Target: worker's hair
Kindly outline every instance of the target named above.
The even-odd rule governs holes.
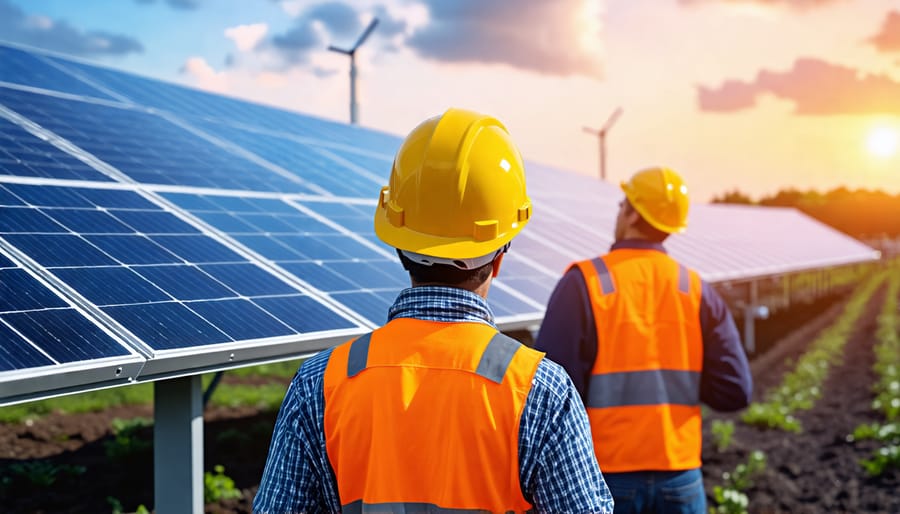
[[[397,252],[403,266],[409,273],[413,281],[419,283],[431,283],[473,290],[488,280],[492,272],[492,262],[471,270],[463,270],[450,265],[440,264],[425,265],[414,262],[405,256],[398,250]]]
[[[638,220],[634,227],[648,240],[655,243],[660,243],[664,242],[670,234],[654,227],[641,216],[627,199],[625,203],[626,214],[630,214],[633,212],[638,214]]]

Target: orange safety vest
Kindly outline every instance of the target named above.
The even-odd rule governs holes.
[[[617,249],[600,258],[574,263],[584,276],[591,301],[597,335],[597,356],[593,367],[585,403],[592,430],[595,451],[601,470],[607,472],[693,469],[701,466],[701,417],[699,389],[703,358],[702,334],[699,317],[702,285],[699,275],[683,266],[663,252],[637,249]]]
[[[379,512],[483,512],[520,513],[533,509],[523,495],[519,477],[518,439],[520,419],[537,367],[544,354],[530,349],[483,323],[446,323],[399,317],[373,332],[334,348],[324,374],[324,424],[327,455],[336,477],[343,513]]]

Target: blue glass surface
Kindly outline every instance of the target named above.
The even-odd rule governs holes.
[[[309,297],[297,296],[287,297],[267,297],[257,298],[252,301],[272,314],[277,318],[300,333],[304,333],[356,327],[356,325]]]
[[[0,233],[29,233],[33,232],[44,233],[50,233],[54,232],[59,233],[66,232],[65,228],[37,209],[25,207],[19,208],[5,208],[2,216],[0,216]]]
[[[240,263],[236,264],[213,264],[200,266],[202,270],[212,276],[231,289],[241,295],[248,296],[260,296],[294,294],[296,292],[292,287],[256,266],[248,263]]]
[[[204,235],[189,235],[157,236],[153,235],[151,239],[187,262],[198,264],[207,263],[245,262],[247,260],[219,242]]]
[[[143,235],[133,234],[129,235],[89,235],[83,236],[86,240],[116,260],[127,265],[154,264],[181,263],[182,259]]]
[[[0,323],[0,372],[18,369],[24,369],[52,365],[54,362],[12,329],[3,323]],[[0,313],[0,321],[5,317]]]
[[[367,173],[362,173],[318,150],[316,146],[307,144],[289,136],[280,137],[271,133],[264,133],[238,129],[220,124],[205,123],[201,125],[205,131],[232,142],[242,147],[292,173],[305,183],[312,183],[320,192],[343,196],[361,196],[368,197],[377,195],[383,181],[374,179]],[[388,176],[382,169],[378,175]],[[390,163],[387,168],[390,172]]]
[[[180,303],[167,302],[165,303],[150,303],[105,307],[101,309],[120,322],[135,335],[158,350],[172,349],[228,342],[231,338]]]
[[[194,266],[186,265],[176,266],[144,266],[132,268],[139,274],[176,299],[186,300],[211,299],[233,297],[235,293],[210,276]]]
[[[141,110],[52,97],[21,91],[0,88],[0,103],[14,105],[17,112],[70,141],[140,183],[184,185],[227,189],[309,193],[310,189],[218,146],[158,116]]]
[[[241,198],[218,195],[192,195],[181,193],[163,193],[164,197],[195,215],[262,257],[316,289],[330,294],[363,290],[373,291],[375,295],[382,291],[394,292],[408,285],[408,276],[393,253],[383,254],[356,240],[345,232],[339,231],[283,201],[250,196]],[[335,220],[338,224],[365,227],[364,230],[372,230],[372,210],[367,206],[344,205],[337,202],[304,202],[302,206],[317,214],[324,212],[338,214]],[[372,321],[384,319],[380,314],[374,319],[365,314]],[[246,232],[251,226],[254,232]]]
[[[68,286],[108,314],[152,348],[159,350],[292,334],[320,325],[311,321],[278,321],[279,315],[291,313],[284,306],[303,306],[324,322],[334,318],[340,319],[337,325],[320,327],[324,330],[355,325],[335,314],[324,315],[329,309],[299,290],[173,214],[132,191],[94,190],[87,188],[15,185],[10,190],[28,203],[23,207],[8,207],[0,218],[0,234]],[[274,225],[280,218],[260,211],[257,201],[229,202]],[[266,312],[257,300],[278,309],[280,314]],[[3,270],[5,274],[21,276],[22,270]],[[20,288],[18,281],[11,278],[8,283]],[[63,224],[75,232],[65,234]],[[233,317],[239,313],[247,314],[245,319]],[[304,312],[293,312],[293,316],[305,316]],[[213,312],[218,305],[225,313]]]
[[[283,323],[250,301],[243,299],[192,302],[187,304],[189,308],[230,336],[233,340],[243,340],[256,338],[282,336],[295,333],[294,329]]]
[[[8,120],[0,118],[0,175],[6,175],[81,180],[108,181],[112,179],[52,145],[36,137]],[[15,110],[15,104],[7,104],[8,108]]]
[[[3,73],[0,77],[3,81],[73,94],[90,96],[109,99],[110,97],[90,85],[55,66],[53,60],[22,50],[7,46],[0,46],[0,61]]]
[[[95,267],[93,268],[62,268],[54,270],[54,274],[75,289],[93,303],[99,306],[167,301],[173,299],[159,288],[130,269],[122,267]]]
[[[0,272],[0,313],[7,312],[67,307],[68,304],[40,283],[33,277],[23,270],[16,268],[2,268]]]
[[[106,212],[98,210],[76,209],[53,209],[49,211],[51,216],[58,222],[73,232],[83,234],[103,234],[126,233],[134,233],[133,229],[119,221],[115,218]]]
[[[394,300],[387,301],[385,297],[371,292],[361,291],[347,292],[337,293],[333,295],[334,298],[362,315],[372,322],[380,325],[387,322],[388,311]],[[397,296],[393,293],[392,298]]]
[[[49,309],[51,310],[32,311],[4,314],[2,319],[56,361],[62,363],[96,359],[103,357],[129,355],[128,351],[102,330],[73,309]]]
[[[69,266],[80,267],[117,265],[117,263],[107,255],[78,236],[65,234],[56,235],[44,234],[10,234],[2,236],[8,241],[45,267],[58,267]]]
[[[488,298],[488,302],[496,317],[538,313],[540,309],[531,306],[524,301],[518,298],[509,292],[499,287],[492,287],[489,291]]]

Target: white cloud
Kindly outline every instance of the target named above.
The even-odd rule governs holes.
[[[201,57],[192,57],[187,60],[182,68],[182,72],[190,76],[197,87],[203,89],[222,93],[228,91],[228,80],[225,72],[218,72],[213,68]]]
[[[286,0],[281,3],[281,6],[285,13],[292,17],[297,17],[304,8],[306,3],[302,0]]]
[[[264,23],[251,24],[241,25],[229,28],[224,31],[225,36],[234,41],[237,48],[241,51],[247,51],[253,49],[257,44],[268,32],[268,25]]]

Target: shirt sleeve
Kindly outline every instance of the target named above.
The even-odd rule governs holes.
[[[532,388],[526,401],[521,420],[519,442],[520,478],[525,498],[534,505],[537,513],[613,513],[613,500],[596,460],[589,423],[584,406],[570,379],[562,368],[544,358],[538,367]]]
[[[307,514],[340,512],[340,504],[333,473],[325,451],[324,432],[324,370],[331,352],[327,350],[305,361],[289,386],[277,418],[261,482],[253,502],[252,513],[259,514],[303,513]]]
[[[751,401],[753,384],[748,361],[735,322],[723,299],[711,285],[703,282],[701,296],[700,320],[702,333],[704,354],[700,388],[701,401],[715,410],[727,412],[745,408]]]
[[[582,273],[576,266],[563,275],[557,284],[551,296],[534,345],[537,350],[544,352],[549,359],[561,365],[570,376],[575,388],[583,401],[586,397],[587,389],[597,352],[597,343],[596,328],[589,296]]]

